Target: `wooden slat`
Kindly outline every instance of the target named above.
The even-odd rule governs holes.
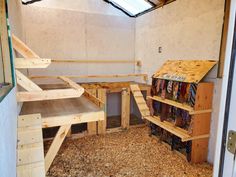
[[[23,115],[18,117],[18,129],[17,140],[18,138],[17,145],[17,176],[20,177],[45,177],[44,156],[43,141],[42,130],[42,126],[41,115],[39,114],[34,114],[30,115]]]
[[[34,114],[32,115],[22,115],[18,117],[18,128],[29,127],[33,126],[33,127],[38,125],[42,125],[41,115],[39,114]]]
[[[26,165],[17,166],[17,177],[45,177],[45,167],[44,162],[39,162],[35,163]]]
[[[51,60],[50,59],[34,58],[26,58],[28,59],[22,58],[15,58],[15,68],[19,69],[34,68],[46,68],[51,64]]]
[[[24,129],[18,130],[18,147],[22,146],[20,145],[28,144],[32,144],[40,142],[43,142],[42,135],[42,127],[38,128],[37,128],[33,130],[30,130],[26,128]]]
[[[43,128],[55,127],[58,126],[67,125],[68,123],[73,124],[77,124],[89,122],[93,122],[97,121],[104,120],[104,111],[99,111],[97,112],[91,112],[78,114],[68,115],[60,116],[50,117],[46,117],[42,119],[42,124]]]
[[[65,76],[65,77],[70,78],[120,78],[135,77],[142,77],[144,81],[147,81],[147,76],[148,78],[147,74],[119,74],[115,75],[84,75],[74,76],[76,75],[72,76],[73,75],[69,76]],[[36,79],[51,79],[49,78],[54,79],[59,77],[57,76],[32,76],[29,78]]]
[[[67,59],[52,59],[52,62],[57,63],[114,63],[129,64],[136,64],[137,66],[141,66],[142,64],[140,60],[83,60]]]
[[[41,58],[32,50],[23,42],[13,34],[12,35],[13,48],[18,52],[25,58]]]
[[[18,167],[19,165],[23,165],[30,164],[43,161],[44,160],[43,151],[43,145],[41,144],[36,147],[28,148],[18,149],[18,157],[17,163]]]
[[[17,101],[20,102],[36,101],[49,100],[59,99],[74,98],[80,97],[81,95],[77,90],[73,89],[58,89],[54,90],[48,90],[38,91],[22,92],[18,92],[17,95]]]
[[[59,76],[59,78],[65,82],[70,86],[78,91],[81,96],[84,92],[84,88],[79,85],[73,81],[68,78],[63,76]]]
[[[42,91],[42,89],[28,78],[23,74],[19,71],[17,70],[15,70],[17,79],[17,83],[23,88],[28,91]]]
[[[199,83],[202,79],[217,63],[217,61],[209,60],[168,60],[154,75],[153,77],[156,78],[171,80],[184,82],[191,83]]]
[[[62,144],[67,134],[71,127],[71,124],[67,125],[64,125],[60,127],[50,147],[45,157],[45,171],[47,172],[49,169],[54,159]]]

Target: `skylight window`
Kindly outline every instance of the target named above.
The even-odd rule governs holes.
[[[133,17],[137,16],[137,15],[149,10],[153,8],[154,6],[154,4],[145,0],[106,0],[109,2],[113,4],[113,5],[127,13],[129,15]]]

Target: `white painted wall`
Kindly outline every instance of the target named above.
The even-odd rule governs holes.
[[[1,133],[0,140],[0,167],[1,177],[15,177],[16,175],[16,150],[17,134],[16,129],[17,131],[17,112],[16,93],[15,95],[16,91],[14,88],[4,99],[0,104],[0,119],[1,117],[0,126],[0,135]]]
[[[17,134],[16,129],[17,131],[17,111],[16,92],[16,88],[14,88],[0,103],[0,143],[0,176],[3,177],[15,177],[16,175],[16,150]],[[9,2],[9,12],[11,28],[13,32],[20,36],[22,35],[21,20],[21,10],[20,1],[16,0],[7,1]]]
[[[102,1],[94,3],[85,1],[76,1],[71,4],[60,1],[57,3],[52,3],[53,1],[41,1],[46,3],[45,6],[48,6],[47,2],[53,4],[53,6],[45,7],[36,6],[37,4],[23,7],[23,21],[25,38],[24,39],[29,46],[41,57],[57,59],[99,60],[134,60],[135,20],[126,16],[117,16],[117,10],[113,10],[114,15],[111,15],[111,7]],[[93,64],[57,63],[55,64],[51,64],[48,69],[30,70],[30,75],[75,75],[118,74],[127,74],[134,73],[134,64]],[[79,79],[80,82],[93,81],[101,81],[101,79],[98,80],[94,79]],[[77,7],[75,10],[71,10],[66,6]],[[57,8],[61,2],[64,6],[63,8]],[[102,79],[102,81],[112,81],[111,79]],[[90,4],[91,7],[87,8],[86,4]],[[99,8],[100,13],[96,12]],[[120,81],[118,78],[114,81]]]
[[[151,75],[156,72],[167,59],[207,59],[218,60],[219,56],[220,45],[223,19],[224,0],[178,0],[168,5],[138,18],[137,17],[136,24],[135,53],[135,58],[142,60],[143,65],[141,69],[136,69],[136,73],[148,73],[151,82]],[[211,135],[209,143],[209,153],[208,158],[209,162],[214,162],[215,141],[216,127],[217,127],[219,107],[219,96],[221,85],[221,79],[216,79],[217,75],[216,73],[217,68],[214,69],[205,80],[215,82],[215,86],[213,102],[213,108],[211,130]],[[162,47],[162,53],[158,53],[158,47]]]

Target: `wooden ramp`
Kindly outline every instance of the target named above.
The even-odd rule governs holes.
[[[39,114],[34,114],[30,115],[18,116],[18,134],[17,155],[17,177],[45,177],[45,171],[44,154],[43,143],[42,130],[42,126],[41,115]]]
[[[130,88],[133,94],[135,100],[142,116],[142,118],[147,117],[145,116],[150,116],[150,112],[146,102],[140,89],[138,85],[136,84],[132,84],[131,83]]]

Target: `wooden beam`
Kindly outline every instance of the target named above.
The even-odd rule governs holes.
[[[106,133],[107,121],[106,108],[106,104],[107,100],[106,102],[107,97],[106,93],[106,89],[98,89],[97,92],[97,97],[103,101],[104,103],[104,109],[103,107],[104,111],[103,120],[99,121],[98,122],[98,134],[104,134]]]
[[[19,69],[34,68],[46,68],[51,64],[51,60],[50,59],[34,58],[26,58],[28,59],[22,58],[15,58],[15,68]]]
[[[55,90],[47,90],[39,91],[21,92],[17,92],[17,101],[20,102],[36,101],[51,100],[59,99],[72,98],[76,98],[81,96],[81,93],[74,89],[57,89]]]
[[[67,85],[68,85],[75,89],[82,95],[84,92],[84,88],[79,85],[73,81],[68,78],[63,76],[59,76],[59,80],[60,79],[67,83]]]
[[[121,127],[124,129],[128,129],[130,124],[130,91],[129,89],[125,89],[122,91],[121,98]]]
[[[50,147],[45,157],[45,171],[47,172],[49,169],[53,161],[61,146],[67,134],[71,127],[71,124],[67,125],[64,125],[60,127]]]
[[[41,58],[32,50],[23,42],[13,34],[12,35],[13,48],[18,52],[25,58]]]
[[[69,78],[75,78],[73,79],[80,78],[120,78],[135,77],[140,77],[144,79],[146,82],[147,80],[148,75],[146,74],[119,74],[115,75],[88,75],[72,76],[63,76]],[[34,79],[54,79],[59,77],[57,76],[32,76],[29,78]]]
[[[20,71],[16,70],[15,69],[17,79],[17,83],[23,88],[28,91],[42,91],[42,89],[37,85],[33,82],[27,77],[22,73]]]
[[[134,64],[138,66],[141,66],[142,64],[140,60],[83,60],[67,59],[52,59],[52,62],[55,63],[108,63],[106,64],[113,63],[128,64]]]
[[[104,111],[96,111],[98,112],[93,112],[83,113],[68,115],[61,116],[49,117],[44,117],[42,120],[42,127],[45,128],[55,127],[69,124],[78,124],[82,123],[93,122],[101,120],[104,120]]]

